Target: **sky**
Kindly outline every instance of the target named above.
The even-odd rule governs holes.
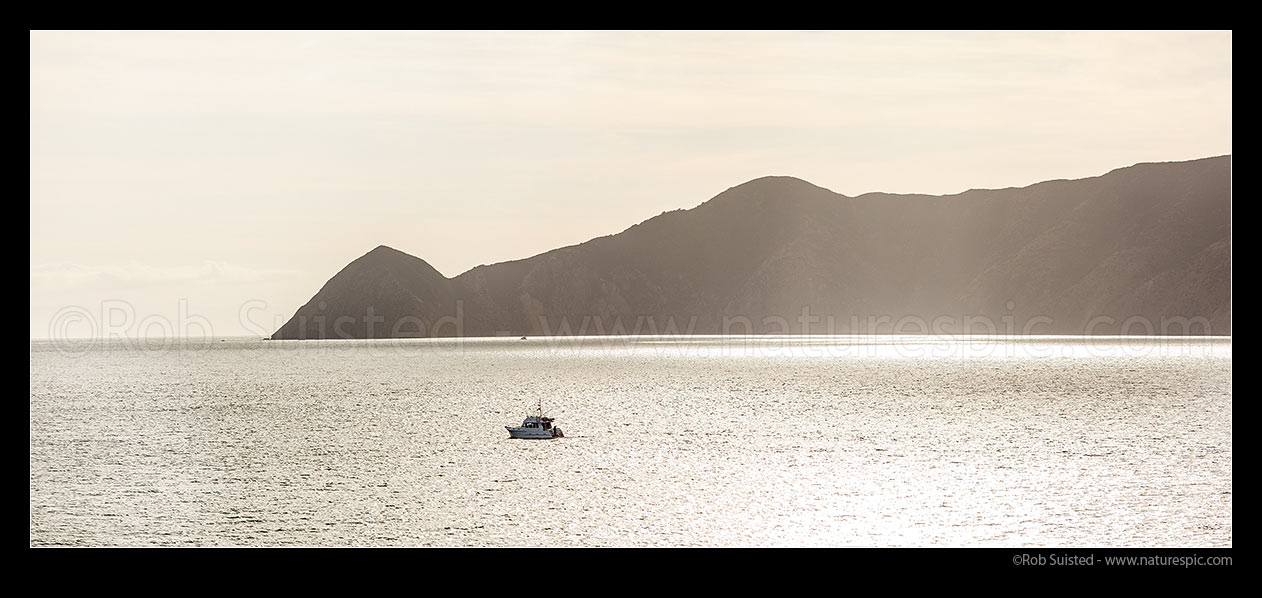
[[[30,31],[30,198],[31,338],[267,336],[346,264],[381,244],[415,255],[451,278],[475,266],[522,258],[623,230],[665,211],[692,208],[729,188],[766,175],[792,175],[847,196],[873,192],[944,194],[1095,176],[1136,163],[1187,160],[1232,153],[1232,35],[1230,31],[312,31]]]

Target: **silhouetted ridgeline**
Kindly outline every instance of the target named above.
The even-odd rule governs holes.
[[[1230,155],[1185,162],[1140,164],[1089,179],[1049,181],[1022,188],[975,190],[948,196],[868,194],[850,198],[790,177],[765,177],[734,187],[693,209],[668,212],[618,233],[525,259],[478,267],[449,280],[420,259],[381,245],[343,268],[272,337],[277,339],[570,334],[922,333],[1077,334],[1230,334]]]

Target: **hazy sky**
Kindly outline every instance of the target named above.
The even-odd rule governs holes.
[[[728,188],[764,175],[791,175],[850,196],[872,191],[941,194],[1092,176],[1139,162],[1184,160],[1232,153],[1232,32],[379,32],[35,32],[30,33],[30,242],[32,339],[60,335],[268,334],[349,262],[382,243],[423,258],[449,278],[479,264],[516,259],[622,230],[667,210],[693,207]]]

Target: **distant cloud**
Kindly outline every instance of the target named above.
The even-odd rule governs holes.
[[[170,266],[156,266],[132,262],[126,264],[92,266],[74,263],[37,264],[31,266],[31,284],[42,283],[63,287],[87,285],[110,282],[149,283],[176,282],[218,282],[222,283],[253,282],[294,275],[295,272],[283,270],[268,270],[249,268],[218,261],[207,260],[198,265]]]

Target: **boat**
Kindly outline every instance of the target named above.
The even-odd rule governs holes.
[[[543,439],[560,438],[564,436],[561,429],[553,425],[554,419],[543,415],[541,399],[536,413],[525,417],[521,426],[517,427],[504,426],[511,438],[532,439]]]

